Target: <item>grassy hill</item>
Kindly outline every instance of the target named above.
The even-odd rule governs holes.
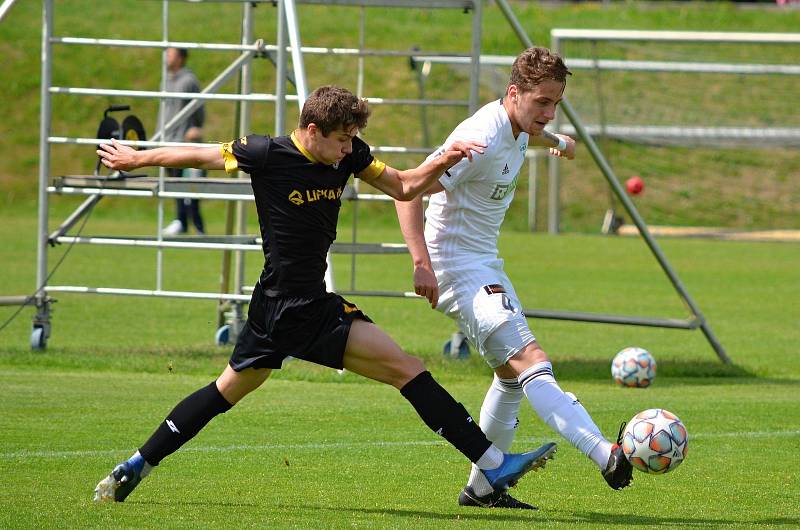
[[[800,162],[791,149],[710,150],[600,141],[605,153],[622,179],[637,173],[644,178],[648,189],[636,202],[647,220],[655,224],[708,225],[747,228],[798,228],[800,221]],[[28,208],[35,202],[38,155],[41,2],[17,2],[0,26],[0,51],[5,59],[4,96],[0,103],[0,149],[9,157],[0,171],[0,205]],[[551,27],[790,32],[800,27],[800,11],[767,6],[743,7],[733,3],[693,3],[547,4],[520,2],[513,5],[516,15],[536,43],[549,45]],[[609,75],[602,79],[608,120],[644,116],[669,94],[678,98],[665,108],[680,123],[682,109],[700,123],[713,115],[746,125],[751,116],[778,126],[800,120],[791,96],[798,81],[784,78],[733,79],[734,87],[689,76],[653,79],[652,84],[631,88],[623,76]],[[113,48],[54,45],[53,85],[158,90],[160,75],[160,51],[153,49]],[[467,51],[470,35],[470,16],[452,10],[366,9],[366,48]],[[55,36],[161,40],[161,3],[149,0],[71,0],[56,3]],[[597,231],[608,203],[607,186],[585,152],[574,163],[566,164],[563,188],[563,225],[566,230]],[[240,4],[226,3],[170,3],[169,40],[233,42],[240,40]],[[93,136],[104,108],[111,103],[130,103],[150,134],[156,121],[157,103],[142,98],[123,102],[119,98],[54,95],[52,134],[59,136]],[[304,45],[357,47],[361,9],[357,8],[302,5],[299,10]],[[373,145],[424,145],[418,107],[375,105],[373,118],[364,136]],[[405,59],[365,58],[364,95],[395,98],[418,98],[416,76]],[[357,64],[353,58],[308,56],[305,60],[309,86],[331,83],[357,88]],[[521,46],[497,7],[489,3],[484,8],[482,43],[485,54],[516,54]],[[92,149],[84,146],[52,146],[52,175],[90,173],[94,164]],[[436,65],[427,81],[426,92],[433,98],[465,98],[467,87],[465,72]],[[588,71],[575,72],[566,95],[588,120],[595,120],[598,81]],[[228,140],[234,135],[233,103],[211,102],[207,104],[207,140]],[[203,83],[209,82],[236,56],[234,52],[195,52],[189,62]],[[465,114],[464,108],[435,107],[429,110],[430,143],[438,143]],[[797,46],[752,50],[752,62],[796,63]],[[256,9],[256,35],[275,43],[275,7],[261,3]],[[518,230],[527,226],[527,184],[524,173],[507,225]],[[254,91],[274,93],[274,69],[264,58],[255,62]],[[259,104],[252,111],[252,131],[274,132],[273,105]],[[496,97],[507,74],[486,69],[482,81],[482,101]],[[402,158],[394,155],[384,157],[398,165],[414,163],[420,157]],[[636,58],[641,49],[631,48],[617,53]],[[753,91],[745,100],[727,98]],[[290,127],[296,118],[293,109],[286,120]],[[128,201],[117,201],[119,208],[130,208]],[[222,91],[236,91],[232,81]],[[683,94],[702,94],[696,101]]]

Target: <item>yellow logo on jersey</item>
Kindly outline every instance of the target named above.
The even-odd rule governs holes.
[[[305,204],[306,202],[311,203],[323,199],[331,201],[339,199],[343,193],[343,187],[336,188],[312,189],[305,190],[305,195],[301,192],[297,190],[293,190],[288,197],[289,201],[298,206]]]
[[[340,187],[338,188],[312,189],[306,190],[306,198],[308,202],[313,202],[322,199],[332,200],[336,200],[341,197],[344,188]]]

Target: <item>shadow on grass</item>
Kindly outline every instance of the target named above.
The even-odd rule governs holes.
[[[370,515],[386,515],[418,519],[456,521],[485,521],[489,523],[500,523],[529,522],[537,520],[545,520],[549,522],[563,523],[573,528],[588,524],[598,524],[611,526],[630,527],[640,526],[677,528],[699,526],[738,525],[742,524],[742,520],[715,518],[686,518],[649,516],[638,513],[625,515],[593,512],[568,512],[544,509],[535,511],[487,510],[468,509],[457,513],[433,513],[429,511],[388,508],[384,509],[340,506],[334,507],[311,505],[298,505],[286,506],[277,505],[281,508],[326,511],[333,511],[339,514],[347,512]],[[800,518],[778,517],[759,520],[746,521],[748,525],[762,525],[795,526],[800,524]]]
[[[684,378],[697,379],[699,383],[710,378],[759,378],[756,374],[740,366],[723,364],[717,361],[691,360],[670,360],[659,362],[657,376],[661,384],[665,379],[676,378],[681,378],[680,384],[686,382]],[[606,380],[610,378],[610,361],[600,360],[569,358],[553,360],[553,367],[557,378],[564,379],[601,379]]]
[[[800,385],[800,381],[796,379],[767,377],[762,376],[749,369],[737,364],[727,365],[717,360],[692,358],[690,359],[669,359],[658,362],[657,382],[658,386],[695,384],[700,385],[720,384],[720,379],[735,380],[740,384],[752,383],[757,384],[772,383],[786,385]],[[610,360],[602,359],[590,359],[578,357],[561,357],[555,356],[551,359],[557,380],[594,380],[606,382],[611,380],[610,367]],[[492,377],[492,372],[480,356],[473,354],[466,359],[448,359],[442,356],[422,356],[428,368],[435,374],[442,374],[446,380],[484,376],[489,381]]]
[[[653,527],[682,528],[698,526],[742,525],[745,521],[719,518],[707,518],[689,517],[691,518],[650,516],[639,513],[632,515],[622,515],[592,512],[562,512],[554,517],[545,511],[548,521],[562,522],[571,525],[592,524],[611,525],[630,527],[642,526]],[[745,525],[773,525],[794,526],[800,523],[800,519],[787,517],[788,518],[771,518],[759,520],[747,520]]]
[[[611,526],[634,527],[639,526],[676,528],[698,526],[737,525],[742,524],[742,520],[714,518],[686,518],[649,516],[638,513],[633,515],[624,515],[594,512],[571,512],[544,509],[535,511],[485,510],[470,509],[453,513],[437,513],[428,511],[391,508],[371,508],[339,506],[335,507],[305,504],[295,504],[291,505],[275,504],[274,508],[293,512],[302,511],[330,511],[340,514],[348,512],[355,514],[401,517],[417,519],[452,521],[485,521],[489,523],[501,523],[530,522],[534,520],[545,520],[549,522],[562,523],[575,527],[588,524],[598,524]],[[264,507],[255,503],[239,502],[220,502],[176,500],[168,501],[128,501],[127,504],[139,504],[171,506],[188,506],[248,508]],[[800,518],[786,517],[774,517],[747,521],[747,525],[762,525],[795,527],[800,525]]]
[[[494,510],[478,511],[472,510],[461,513],[438,513],[429,511],[388,508],[383,509],[379,508],[348,507],[342,506],[336,507],[313,505],[279,505],[280,508],[298,510],[331,511],[341,514],[347,512],[355,514],[390,516],[418,519],[456,521],[470,521],[505,522],[511,523],[520,522],[530,522],[534,517],[527,515],[541,513],[537,511],[502,511]]]
[[[187,345],[178,347],[143,347],[140,351],[132,347],[83,349],[73,347],[49,348],[41,353],[22,348],[0,351],[0,367],[17,367],[27,369],[38,367],[50,369],[161,373],[204,375],[219,373],[227,364],[232,348]],[[698,385],[711,385],[734,381],[738,384],[770,384],[800,386],[799,379],[765,378],[739,365],[726,365],[714,360],[694,359],[679,360],[669,359],[658,363],[657,386]],[[474,381],[476,377],[491,380],[493,373],[480,356],[474,354],[463,360],[448,359],[440,355],[419,355],[433,374],[444,382]],[[302,361],[285,362],[283,369],[274,371],[273,379],[334,383],[367,383],[368,380],[346,371],[341,374],[334,370]],[[610,381],[610,362],[606,360],[567,357],[552,359],[557,380]]]
[[[718,384],[720,378],[737,379],[741,382],[748,379],[755,383],[773,382],[787,384],[800,384],[797,380],[763,378],[740,365],[726,365],[718,361],[693,359],[675,360],[659,361],[657,376],[658,384]],[[592,380],[607,381],[611,380],[609,360],[570,357],[566,358],[551,358],[556,378],[560,380]],[[460,372],[474,376],[482,374],[491,379],[491,371],[477,355],[472,355],[465,360],[439,359],[426,359],[426,365],[447,373]]]

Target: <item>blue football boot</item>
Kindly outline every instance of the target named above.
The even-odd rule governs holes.
[[[99,502],[113,501],[116,502],[123,502],[126,498],[135,488],[141,480],[141,472],[134,467],[130,462],[127,461],[117,465],[107,477],[99,482],[95,489],[94,501]]]
[[[489,470],[481,470],[489,483],[495,491],[503,491],[510,487],[514,486],[523,475],[532,470],[538,469],[544,466],[547,460],[552,457],[556,450],[556,444],[550,442],[533,451],[519,454],[513,453],[505,453],[503,462],[498,468]]]

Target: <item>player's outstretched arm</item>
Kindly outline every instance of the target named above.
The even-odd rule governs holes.
[[[471,161],[475,153],[481,154],[486,145],[482,143],[471,141],[456,141],[437,156],[424,162],[416,168],[405,170],[398,170],[387,165],[384,170],[376,179],[369,181],[370,184],[397,200],[408,201],[413,199],[428,190],[444,172],[465,157]]]
[[[545,130],[541,135],[531,136],[529,141],[533,146],[548,147],[551,155],[569,159],[570,160],[575,159],[576,149],[576,143],[574,139],[566,135],[559,134],[555,134]],[[560,145],[563,149],[558,149]]]
[[[149,150],[135,150],[129,146],[120,143],[113,139],[110,144],[101,144],[96,152],[105,166],[115,170],[128,171],[144,167],[155,166],[178,168],[221,169],[225,167],[221,149],[217,146],[203,147],[165,147]]]
[[[413,278],[415,294],[426,297],[434,310],[438,303],[438,283],[431,262],[424,236],[424,223],[422,197],[421,195],[410,201],[394,201],[402,233],[412,259],[414,269]]]

